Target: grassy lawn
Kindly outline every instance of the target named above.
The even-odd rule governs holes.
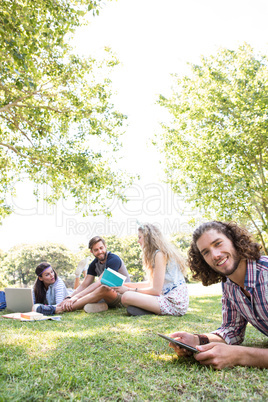
[[[255,401],[268,401],[267,378],[268,370],[238,367],[216,371],[208,367],[203,367],[192,358],[188,359],[176,357],[166,341],[156,335],[157,332],[169,333],[179,329],[200,333],[212,331],[221,324],[221,296],[191,296],[190,311],[183,317],[154,316],[128,317],[125,309],[110,310],[97,314],[87,314],[82,311],[64,314],[61,321],[28,322],[19,322],[14,320],[0,319],[0,401],[59,401],[63,400],[86,401],[175,401],[179,400],[200,401],[240,401],[244,400]],[[267,338],[249,325],[244,345],[268,346]]]

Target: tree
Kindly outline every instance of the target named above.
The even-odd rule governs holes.
[[[184,256],[186,258],[187,258],[187,254],[190,246],[192,236],[191,235],[191,234],[179,232],[177,233],[173,233],[171,236],[171,241],[179,250]]]
[[[3,261],[6,255],[6,253],[2,250],[0,248],[0,290],[1,290],[7,286],[8,286],[8,281],[5,279],[4,274],[3,265]]]
[[[120,239],[122,246],[121,256],[127,267],[129,273],[131,277],[131,282],[137,282],[145,280],[146,276],[146,272],[143,268],[142,259],[142,253],[141,248],[137,241],[137,235],[132,236],[127,236]]]
[[[47,184],[49,190],[44,200],[54,203],[61,197],[73,196],[76,201],[77,208],[85,213],[91,211],[109,213],[105,205],[105,199],[115,197],[123,199],[122,191],[128,180],[123,173],[114,171],[115,151],[119,149],[119,141],[125,116],[115,110],[111,102],[111,81],[101,75],[108,74],[118,62],[107,48],[107,56],[100,63],[93,59],[80,57],[75,54],[68,43],[76,27],[82,24],[88,12],[92,10],[98,14],[100,0],[24,0],[7,0],[0,3],[0,180],[1,184],[0,197],[0,218],[12,212],[12,206],[7,204],[6,196],[14,192],[14,182],[27,177],[35,183],[37,196],[40,184]]]
[[[176,75],[173,95],[168,99],[161,95],[158,102],[171,113],[171,122],[162,125],[163,129],[161,140],[158,144],[162,149],[166,159],[165,163],[169,182],[175,192],[184,194],[185,200],[192,203],[203,211],[205,218],[235,220],[247,226],[257,234],[266,252],[265,237],[268,231],[268,64],[266,55],[256,54],[249,45],[245,44],[236,50],[220,49],[216,56],[202,57],[199,65],[191,65],[191,74],[180,78]]]
[[[42,262],[49,262],[61,277],[68,277],[70,274],[73,275],[77,264],[77,260],[75,255],[63,245],[46,242],[34,245],[29,245],[25,244],[13,247],[6,255],[1,265],[1,268],[4,272],[5,278],[9,283],[14,284],[27,285],[36,279],[35,268]]]

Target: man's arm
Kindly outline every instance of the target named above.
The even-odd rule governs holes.
[[[63,310],[68,310],[68,311],[72,310],[72,306],[74,302],[83,296],[93,291],[96,287],[100,286],[100,282],[98,281],[94,283],[95,277],[92,275],[87,275],[81,285],[73,292],[71,296],[63,300],[63,302],[59,305],[61,306]]]
[[[227,344],[242,344],[243,340],[244,340],[247,323],[248,322],[239,310],[239,307],[234,299],[233,300],[232,291],[229,291],[228,287],[225,282],[223,285],[222,306],[222,322],[221,326],[217,330],[213,331],[213,334],[217,335],[225,340]]]
[[[208,344],[196,347],[201,352],[194,355],[196,360],[205,365],[210,365],[216,369],[221,369],[225,367],[242,366],[246,366],[264,368],[268,368],[268,350],[266,349],[257,348],[223,344],[224,343],[217,343],[213,342]]]
[[[86,295],[94,291],[95,289],[101,285],[100,280],[100,278],[95,282],[94,283],[95,277],[91,275],[87,275],[82,284],[80,289],[80,285],[77,289],[78,292],[74,292],[71,297],[71,299],[73,299],[77,300]],[[88,285],[82,287],[82,286],[84,282]]]
[[[175,332],[169,336],[175,338],[184,343],[195,347],[199,352],[194,355],[195,359],[202,364],[211,366],[216,369],[221,369],[225,367],[231,367],[239,365],[242,366],[247,366],[263,368],[268,368],[268,350],[264,349],[234,345],[227,345],[225,341],[220,337],[214,334],[203,334],[207,336],[210,343],[204,345],[200,345],[198,336],[185,332]],[[170,342],[169,346],[172,347],[179,356],[188,356],[192,354]]]
[[[86,275],[86,276],[83,281],[74,291],[71,296],[72,297],[76,295],[77,295],[85,290],[94,282],[95,278],[93,275]]]

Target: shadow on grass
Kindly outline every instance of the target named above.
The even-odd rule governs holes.
[[[219,326],[221,321],[220,296],[206,297],[191,298],[190,311],[182,317],[160,316],[155,315],[136,317],[128,317],[124,308],[96,314],[87,314],[82,311],[63,314],[60,322],[48,321],[28,323],[5,319],[0,319],[1,342],[1,364],[5,367],[0,377],[3,400],[44,400],[123,401],[164,400],[177,401],[183,394],[190,400],[215,400],[221,399],[241,400],[241,392],[245,390],[248,399],[255,397],[257,388],[258,396],[265,399],[265,387],[261,385],[266,382],[266,377],[261,370],[257,370],[258,376],[258,387],[253,386],[254,374],[249,385],[248,377],[251,371],[239,368],[229,371],[227,379],[220,373],[197,363],[194,358],[181,358],[175,357],[173,349],[169,348],[167,342],[157,336],[157,332],[169,333],[181,330],[192,332],[210,332]],[[255,336],[257,331],[250,329],[249,336],[261,343],[262,337]],[[239,373],[240,389],[236,391],[237,377]]]

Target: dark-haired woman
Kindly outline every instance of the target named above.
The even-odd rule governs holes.
[[[51,266],[49,263],[43,262],[37,266],[35,272],[37,276],[33,289],[33,299],[34,303],[33,310],[34,311],[41,313],[45,315],[50,315],[57,314],[62,312],[61,306],[57,306],[63,301],[63,299],[67,296],[73,291],[71,290],[69,291],[62,280]]]

